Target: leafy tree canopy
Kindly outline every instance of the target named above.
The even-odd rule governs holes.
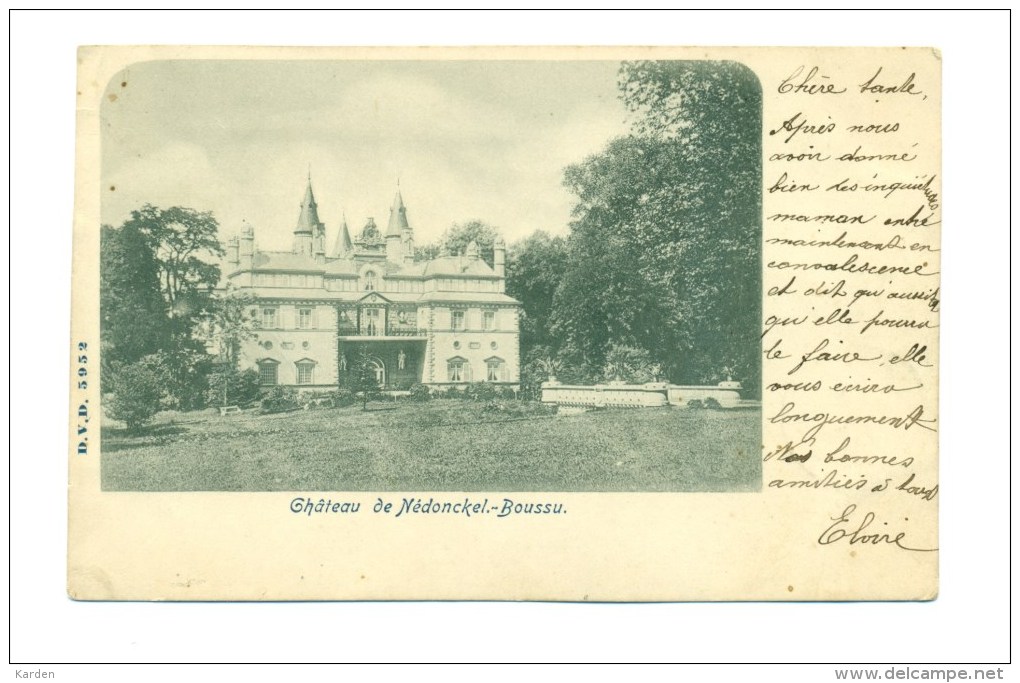
[[[160,291],[158,264],[149,248],[147,238],[134,227],[115,229],[107,224],[101,227],[100,244],[100,333],[105,380],[114,363],[131,363],[162,348],[167,332],[166,306]]]
[[[589,367],[603,367],[612,344],[646,350],[670,380],[681,382],[718,382],[726,368],[754,388],[759,380],[760,286],[761,98],[759,82],[747,68],[731,62],[635,62],[623,64],[620,74],[621,98],[635,116],[632,136],[611,141],[603,151],[565,170],[565,184],[578,197],[570,232],[568,264],[556,293],[553,327],[562,344]]]
[[[429,245],[424,245],[416,249],[416,259],[421,260],[426,260],[449,254],[462,254],[471,241],[475,241],[480,250],[481,258],[492,267],[494,263],[494,242],[499,236],[499,230],[478,219],[474,219],[466,222],[455,224],[445,231],[436,243]]]
[[[211,212],[202,212],[183,207],[160,208],[147,204],[134,212],[123,227],[136,230],[146,237],[158,266],[161,291],[169,306],[172,317],[187,317],[197,313],[196,304],[201,304],[218,282],[221,270],[214,260],[225,255],[225,251],[218,238],[218,224]]]
[[[523,309],[520,322],[521,346],[526,349],[541,345],[555,344],[551,329],[554,296],[567,263],[568,254],[566,240],[560,237],[553,237],[542,231],[538,231],[513,245],[508,250],[506,281],[507,294],[521,302]]]

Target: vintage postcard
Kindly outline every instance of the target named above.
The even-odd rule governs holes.
[[[941,205],[941,57],[932,48],[343,48],[85,47],[79,50],[69,481],[68,593],[82,600],[929,600],[938,592],[938,353]]]

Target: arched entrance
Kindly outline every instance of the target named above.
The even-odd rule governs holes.
[[[374,370],[376,382],[379,387],[385,387],[386,381],[386,373],[385,364],[379,359],[374,357],[369,359],[369,363]]]

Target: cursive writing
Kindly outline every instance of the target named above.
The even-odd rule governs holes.
[[[894,546],[902,550],[917,552],[934,552],[939,548],[920,548],[910,546],[907,540],[907,532],[884,529],[889,526],[888,522],[882,522],[880,527],[864,532],[876,523],[876,513],[868,512],[856,520],[857,504],[849,504],[838,516],[830,518],[831,523],[818,538],[818,544],[825,546],[845,541],[849,545]],[[910,521],[905,518],[904,522]]]

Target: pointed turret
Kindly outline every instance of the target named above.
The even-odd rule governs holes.
[[[337,234],[332,254],[333,258],[345,258],[351,255],[353,251],[353,246],[348,227],[345,214],[342,219],[342,224]]]
[[[293,252],[311,255],[313,250],[312,237],[324,230],[324,226],[319,220],[317,209],[309,173],[304,199],[301,203],[301,210],[297,225],[294,231],[294,241]]]
[[[410,229],[406,214],[406,210],[398,185],[398,189],[391,208],[388,226],[386,233],[386,237],[401,237],[404,229]]]
[[[398,182],[398,188],[390,212],[388,225],[385,236],[387,260],[396,263],[402,263],[404,249],[402,245],[411,231],[406,215],[406,211],[400,191]]]

